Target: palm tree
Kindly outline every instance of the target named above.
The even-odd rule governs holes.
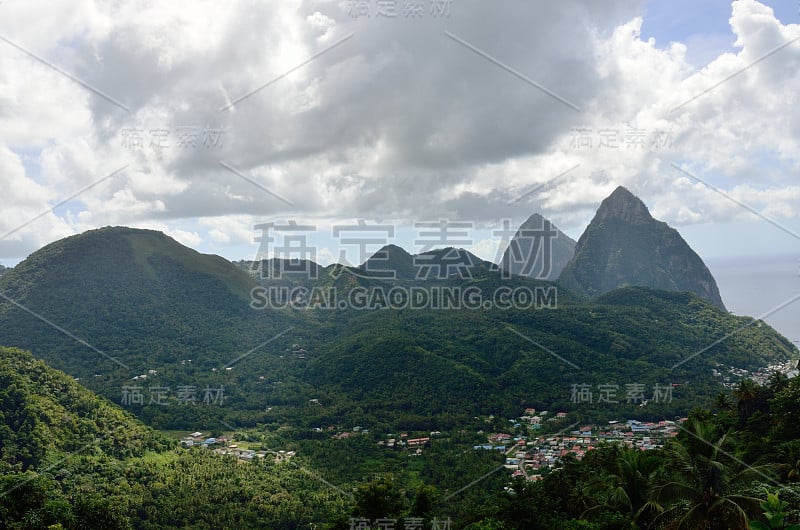
[[[782,390],[788,386],[789,380],[788,376],[784,372],[774,371],[769,377],[767,385],[773,394],[778,392]]]
[[[719,393],[714,400],[714,404],[713,408],[720,412],[726,412],[731,411],[735,408],[728,395],[724,393]]]
[[[782,477],[791,482],[795,482],[800,481],[800,441],[794,441],[783,445],[779,451],[779,461],[782,462],[778,467]]]
[[[689,436],[685,442],[673,442],[667,450],[670,467],[675,471],[668,481],[655,489],[655,507],[663,510],[653,524],[666,524],[666,528],[678,530],[689,529],[703,529],[708,530],[727,529],[744,530],[748,528],[748,520],[759,515],[760,499],[737,493],[751,483],[755,475],[764,476],[765,467],[749,467],[735,475],[723,448],[729,441],[726,434],[717,438],[715,429],[712,425],[692,419],[684,430]]]
[[[600,505],[596,506],[584,513],[588,516],[592,512],[607,506],[628,513],[638,525],[643,526],[659,512],[659,506],[651,501],[649,496],[663,463],[662,459],[653,453],[634,449],[624,449],[615,461],[615,471],[605,475],[592,485],[593,491],[602,491],[603,499]]]
[[[752,412],[758,392],[758,386],[752,379],[744,379],[739,384],[737,388],[733,390],[733,395],[737,398],[738,404],[738,409],[743,417],[749,416]]]

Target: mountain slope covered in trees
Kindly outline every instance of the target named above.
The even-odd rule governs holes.
[[[245,424],[298,417],[313,425],[359,411],[365,421],[386,421],[447,415],[469,416],[494,410],[512,412],[525,403],[569,410],[581,408],[571,401],[571,384],[680,384],[680,396],[669,409],[655,407],[651,414],[682,414],[719,388],[710,371],[719,363],[752,369],[796,355],[794,346],[762,322],[729,314],[690,294],[627,287],[588,301],[555,284],[517,276],[510,278],[480,262],[468,275],[449,275],[445,278],[378,280],[350,267],[326,267],[317,278],[293,279],[291,286],[306,289],[306,295],[279,306],[254,309],[245,293],[259,286],[255,278],[220,258],[200,255],[157,232],[109,227],[59,241],[40,250],[0,280],[0,343],[25,348],[119,404],[127,386],[168,387],[170,408],[149,402],[128,404],[129,410],[157,427],[187,428],[223,415]],[[431,295],[455,294],[457,301],[480,300],[480,304],[458,309],[431,304],[396,309],[385,296],[395,288],[423,290]],[[207,389],[224,389],[223,409],[210,406],[177,407],[177,388],[195,386],[201,405]],[[527,305],[505,301],[498,294],[529,293]],[[337,303],[326,306],[314,293],[336,292]],[[313,398],[327,405],[309,412],[305,406]],[[261,288],[284,284],[262,278]],[[625,412],[613,406],[607,415]]]

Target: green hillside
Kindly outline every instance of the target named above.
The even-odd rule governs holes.
[[[71,453],[88,454],[102,454],[114,458],[140,456],[146,451],[167,449],[171,444],[157,436],[155,432],[139,422],[130,414],[79,385],[71,377],[51,369],[28,353],[18,349],[0,348],[0,439],[2,443],[2,471],[35,469],[59,456]]]
[[[243,425],[280,422],[302,425],[336,424],[346,417],[357,423],[380,422],[400,427],[407,422],[429,423],[433,417],[453,425],[465,417],[493,413],[512,414],[524,405],[571,411],[590,419],[623,416],[651,417],[684,415],[694,406],[712,399],[722,386],[711,374],[718,363],[751,370],[796,355],[796,348],[763,323],[732,315],[692,295],[640,288],[619,289],[592,300],[581,299],[559,285],[517,276],[508,279],[482,262],[467,275],[423,280],[401,277],[393,281],[366,278],[359,269],[340,267],[321,268],[317,278],[260,279],[261,289],[275,286],[306,289],[305,295],[279,307],[253,308],[247,293],[258,285],[253,276],[220,258],[199,254],[156,232],[123,228],[104,228],[56,242],[35,253],[0,280],[0,343],[25,348],[157,428],[188,429],[221,421]],[[676,385],[674,400],[638,408],[625,402],[598,407],[575,402],[572,389],[574,385]],[[400,293],[423,292],[440,301],[452,292],[460,302],[475,296],[479,304],[458,309],[437,303],[397,309],[386,296],[398,288]],[[522,308],[501,304],[497,293],[526,292],[535,298]],[[314,294],[336,292],[336,303],[327,306]],[[132,387],[144,393],[143,401],[125,400]],[[181,400],[179,389],[193,388],[194,400]],[[309,400],[320,400],[325,407],[308,407]],[[162,397],[153,398],[153,389],[163,388]]]
[[[337,333],[324,335],[307,349],[318,353],[307,365],[308,379],[320,387],[333,384],[350,400],[379,417],[403,416],[403,411],[425,416],[444,411],[469,415],[493,412],[509,414],[526,404],[542,409],[575,410],[610,417],[648,413],[651,417],[681,414],[715,395],[719,388],[710,373],[717,363],[752,368],[797,354],[793,345],[764,324],[745,317],[735,317],[690,294],[631,288],[614,291],[595,301],[581,302],[564,298],[557,309],[518,311],[361,311],[338,315],[325,323]],[[650,389],[655,383],[681,385],[670,408],[653,405],[647,409],[609,404],[601,408],[571,403],[571,384],[644,384]],[[734,337],[696,355],[716,339],[729,334]]]
[[[322,488],[312,472],[301,468],[264,461],[245,466],[204,449],[188,450],[177,449],[177,444],[139,422],[127,412],[79,385],[73,378],[51,368],[22,350],[0,347],[0,528],[17,529],[51,528],[76,529],[239,527],[296,528],[298,524],[326,521],[342,510],[347,496]]]
[[[725,389],[713,373],[721,364],[750,370],[798,356],[794,346],[761,321],[732,315],[691,293],[632,287],[616,289],[589,300],[557,284],[516,276],[508,280],[492,267],[475,266],[469,275],[421,281],[406,277],[391,281],[365,277],[354,268],[326,267],[317,278],[256,279],[231,263],[191,251],[165,236],[147,231],[113,228],[89,232],[45,247],[0,279],[0,343],[33,350],[0,349],[0,479],[6,493],[0,498],[0,528],[132,528],[263,527],[348,529],[348,516],[382,511],[400,516],[451,514],[463,528],[553,528],[591,508],[607,519],[582,528],[618,528],[636,518],[593,491],[592,469],[599,469],[610,482],[627,453],[601,452],[541,485],[513,485],[525,507],[507,496],[508,476],[497,472],[506,455],[471,451],[474,444],[486,443],[484,429],[502,432],[528,407],[568,412],[570,422],[673,418],[714,403]],[[715,428],[739,428],[746,434],[736,453],[755,462],[766,439],[782,441],[769,454],[770,462],[789,462],[796,432],[789,411],[796,409],[796,384],[777,379],[773,389],[743,389]],[[150,428],[232,433],[247,447],[271,451],[281,448],[299,452],[296,461],[279,463],[270,458],[244,463],[200,449],[180,449]],[[396,309],[387,294],[394,289],[430,296],[467,292],[481,301],[456,310],[438,305]],[[259,285],[307,289],[308,294],[278,308],[254,309],[245,293]],[[436,431],[446,433],[417,457],[377,445],[400,432],[419,437]],[[575,401],[574,385],[614,385],[621,390],[615,402]],[[626,402],[625,386],[634,383],[648,390],[658,385],[672,391],[670,401]],[[541,294],[543,299],[524,308],[502,305],[496,293],[514,291]],[[314,290],[334,291],[345,306],[312,303]],[[204,389],[224,390],[224,400],[204,403]],[[190,386],[198,392],[195,400],[181,404],[179,390]],[[131,387],[146,392],[142,402],[124,401]],[[332,436],[361,426],[365,434],[344,440]],[[483,486],[451,498],[454,490],[478,480]],[[659,466],[677,462],[668,453],[656,453]],[[568,494],[580,499],[582,510],[563,502]],[[153,401],[153,391],[165,388],[166,402]],[[32,356],[64,369],[69,375],[55,371]],[[652,485],[671,478],[668,473],[654,477]],[[363,295],[366,307],[351,304]],[[556,422],[550,433],[567,426]]]
[[[36,252],[0,280],[0,339],[2,343],[30,350],[53,366],[82,379],[85,384],[118,402],[122,385],[149,370],[158,370],[173,384],[199,384],[197,373],[212,378],[212,368],[219,368],[287,327],[282,314],[258,314],[249,308],[249,289],[256,285],[251,277],[220,257],[200,254],[157,232],[124,228],[104,228],[61,240]],[[192,362],[181,369],[181,360]]]

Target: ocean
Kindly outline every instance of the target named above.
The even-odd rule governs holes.
[[[709,258],[705,261],[717,282],[722,299],[728,310],[737,315],[760,317],[771,326],[800,347],[800,299],[767,316],[763,317],[794,297],[800,295],[800,255],[777,255],[775,256],[741,257]]]

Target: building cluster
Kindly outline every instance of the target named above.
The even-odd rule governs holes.
[[[209,447],[219,445],[225,445],[229,443],[229,439],[225,437],[221,437],[217,438],[213,437],[206,437],[202,432],[196,431],[181,438],[181,444],[186,447],[200,446],[205,447]]]
[[[157,370],[151,369],[147,371],[147,374],[143,374],[135,376],[130,380],[139,381],[147,380],[148,376],[154,376],[158,375],[158,374]],[[99,377],[99,373],[98,375],[95,375],[95,377]]]
[[[370,431],[359,426],[356,426],[351,429],[353,430],[338,431],[332,435],[332,438],[338,440],[348,439],[355,436],[362,435],[368,435]],[[320,428],[315,428],[314,431],[317,432],[321,432],[324,431]],[[335,430],[335,427],[329,426],[327,430],[330,431]]]
[[[213,450],[214,453],[222,455],[232,455],[243,461],[253,461],[254,459],[265,458],[271,455],[278,462],[288,461],[295,455],[295,451],[286,451],[282,450],[278,451],[253,450],[248,448],[241,448],[226,437],[206,437],[202,432],[194,432],[181,438],[181,444],[185,447],[190,447],[197,446]]]
[[[745,379],[750,379],[759,385],[764,386],[775,373],[780,373],[791,379],[799,374],[798,369],[798,360],[794,359],[781,363],[777,363],[755,371],[751,371],[744,369],[726,365],[720,364],[712,370],[713,375],[722,381],[723,386],[731,389],[737,386],[739,382]]]
[[[487,435],[487,443],[473,446],[473,450],[489,450],[502,451],[505,455],[505,467],[511,471],[513,476],[523,476],[531,481],[541,478],[540,471],[558,466],[561,460],[571,455],[579,460],[601,443],[618,444],[631,448],[645,450],[662,448],[668,439],[677,435],[680,429],[679,425],[687,418],[682,418],[676,421],[642,422],[637,420],[611,421],[606,425],[584,425],[567,432],[532,437],[502,433],[494,433]],[[537,415],[534,409],[526,409],[526,415],[520,418],[540,427],[542,418],[548,416],[547,411]],[[555,418],[566,419],[567,413],[557,413]]]
[[[532,408],[526,408],[522,416],[509,420],[512,432],[495,432],[487,433],[482,430],[477,431],[477,436],[485,437],[485,441],[471,446],[474,451],[495,451],[503,453],[506,468],[515,476],[523,476],[531,481],[541,478],[541,471],[559,466],[563,459],[571,456],[579,460],[600,444],[616,444],[633,449],[648,450],[663,448],[669,439],[676,436],[686,418],[648,422],[631,419],[609,421],[605,424],[574,424],[553,434],[541,434],[536,431],[552,431],[569,422],[568,412],[537,411]],[[432,431],[429,436],[412,437],[406,432],[383,435],[376,445],[391,450],[408,450],[410,456],[419,456],[432,440],[444,436],[438,431]],[[330,427],[332,439],[342,440],[370,432],[360,427],[342,431]],[[494,415],[488,417],[487,423],[494,421]],[[315,428],[315,432],[324,432],[323,428]]]
[[[389,434],[387,439],[378,441],[376,445],[390,449],[398,449],[411,448],[415,449],[414,454],[422,454],[422,448],[430,445],[431,437],[432,436],[442,435],[440,431],[432,431],[429,437],[409,438],[408,433],[393,434]]]

